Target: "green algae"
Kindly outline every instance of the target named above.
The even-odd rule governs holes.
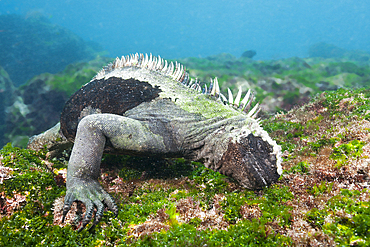
[[[178,106],[188,112],[200,115],[208,119],[217,118],[221,117],[224,118],[229,118],[240,115],[243,113],[240,111],[238,111],[232,108],[232,106],[222,104],[221,102],[216,102],[216,98],[212,99],[211,96],[203,95],[200,94],[195,96],[194,101],[186,101],[182,103],[184,104],[178,104]]]
[[[363,201],[359,198],[366,196],[367,198],[370,192],[366,189],[361,191],[353,190],[341,190],[340,194],[331,198],[325,208],[320,210],[318,209],[311,209],[306,215],[308,221],[312,224],[320,228],[322,228],[325,233],[334,237],[339,246],[368,246],[370,242],[369,234],[370,230],[369,218],[370,219],[369,201]]]

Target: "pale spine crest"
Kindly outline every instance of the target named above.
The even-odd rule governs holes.
[[[240,86],[235,100],[231,91],[228,87],[228,99],[220,92],[217,76],[212,80],[208,89],[206,83],[203,89],[198,79],[189,78],[189,75],[183,65],[176,61],[174,66],[173,62],[169,63],[159,56],[157,57],[150,54],[148,57],[148,54],[137,53],[121,57],[121,59],[117,58],[111,63],[104,67],[97,74],[93,79],[100,77],[104,77],[104,75],[116,69],[127,67],[132,67],[145,68],[152,71],[157,71],[162,74],[170,77],[189,88],[204,94],[208,94],[216,98],[223,103],[229,105],[246,113],[248,117],[255,118],[261,109],[258,103],[249,111],[251,105],[254,97],[250,89],[248,91],[241,102],[242,90]]]

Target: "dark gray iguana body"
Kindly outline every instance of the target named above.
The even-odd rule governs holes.
[[[116,61],[105,68],[91,81],[74,94],[66,104],[61,117],[61,130],[68,140],[75,141],[68,167],[67,184],[67,191],[65,199],[64,216],[68,211],[74,201],[81,201],[87,206],[82,228],[91,220],[94,208],[98,208],[93,226],[97,224],[103,213],[105,203],[113,212],[117,213],[117,207],[109,195],[98,182],[101,160],[103,152],[162,157],[183,157],[187,159],[201,161],[209,168],[236,179],[243,186],[250,189],[260,189],[277,181],[281,172],[280,159],[280,148],[260,126],[253,113],[256,109],[247,114],[234,107],[242,108],[248,104],[244,99],[240,105],[241,90],[234,100],[229,91],[229,103],[236,106],[225,105],[221,101],[227,100],[219,93],[217,78],[210,90],[204,89],[205,94],[199,93],[200,87],[198,83],[189,82],[187,74],[180,65],[173,66],[159,58],[154,58],[136,54]]]

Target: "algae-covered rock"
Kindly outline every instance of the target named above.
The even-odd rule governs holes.
[[[6,71],[0,66],[0,117],[0,146],[4,146],[5,122],[6,109],[11,103],[12,105],[13,97],[13,93],[15,89],[15,88]]]
[[[297,82],[297,80],[288,77],[283,79],[270,77],[264,79],[258,80],[257,84],[260,88],[265,97],[261,106],[265,110],[269,112],[275,112],[279,110],[289,110],[296,106],[302,105],[310,101],[310,96],[312,95],[313,89],[310,88]]]
[[[248,58],[252,58],[258,53],[254,50],[248,50],[244,52],[243,52],[241,56],[241,57]]]
[[[307,104],[283,114],[278,114],[263,123],[266,129],[282,147],[284,151],[283,173],[280,182],[290,187],[290,191],[297,196],[289,203],[295,208],[292,212],[293,221],[286,233],[293,241],[295,246],[310,246],[314,244],[318,246],[356,246],[355,242],[361,242],[364,246],[368,246],[370,242],[368,236],[370,225],[365,221],[370,215],[368,208],[370,201],[369,187],[370,183],[370,169],[369,165],[370,147],[369,129],[370,125],[370,91],[362,89],[354,90],[340,89],[334,92],[324,92]]]
[[[72,64],[66,67],[64,71],[56,74],[45,73],[34,77],[30,81],[18,88],[14,93],[14,99],[11,105],[7,107],[5,121],[5,133],[4,141],[7,142],[11,141],[14,145],[25,147],[30,136],[43,132],[59,122],[61,112],[70,95],[91,79],[103,65],[107,63],[107,58],[99,57],[89,62],[83,62]]]
[[[299,106],[308,101],[308,99],[318,93],[328,90],[336,90],[341,87],[354,88],[369,87],[370,73],[370,64],[366,58],[369,54],[365,52],[353,51],[349,51],[329,45],[320,45],[312,47],[311,55],[316,57],[302,58],[295,57],[277,60],[257,61],[242,57],[238,58],[225,53],[204,58],[186,58],[178,60],[189,69],[190,75],[203,81],[208,82],[210,77],[218,77],[218,81],[222,92],[227,92],[227,87],[235,91],[241,86],[244,91],[251,89],[256,93],[256,100],[262,104],[264,110],[273,113],[277,110],[290,110],[291,108]]]
[[[370,59],[370,53],[368,52],[357,50],[347,50],[336,46],[332,44],[329,44],[324,42],[320,42],[310,46],[308,51],[309,57],[331,58],[343,58],[351,60],[353,60],[361,62],[368,62]]]
[[[320,42],[309,47],[309,51],[308,52],[310,57],[314,57],[331,58],[336,58],[343,57],[344,53],[345,55],[346,50],[336,46],[335,45],[322,42]]]
[[[95,57],[97,53],[102,51],[97,45],[87,43],[70,31],[57,25],[50,23],[47,18],[40,16],[32,16],[27,18],[16,15],[0,15],[0,25],[2,30],[0,33],[0,64],[8,73],[14,84],[18,86],[23,84],[34,76],[45,72],[56,73],[64,69],[69,64],[84,60],[89,60]]]

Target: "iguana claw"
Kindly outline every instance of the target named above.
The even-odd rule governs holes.
[[[67,192],[65,198],[63,210],[63,216],[62,221],[64,223],[65,217],[70,209],[73,202],[78,201],[82,202],[86,206],[86,211],[84,217],[82,221],[82,226],[78,230],[78,232],[82,231],[91,220],[93,215],[94,210],[96,207],[96,211],[92,226],[88,230],[92,230],[100,221],[104,213],[105,205],[117,216],[118,214],[118,208],[111,196],[102,188],[98,181],[92,180],[86,181],[77,178],[73,178],[72,187],[67,189]]]

